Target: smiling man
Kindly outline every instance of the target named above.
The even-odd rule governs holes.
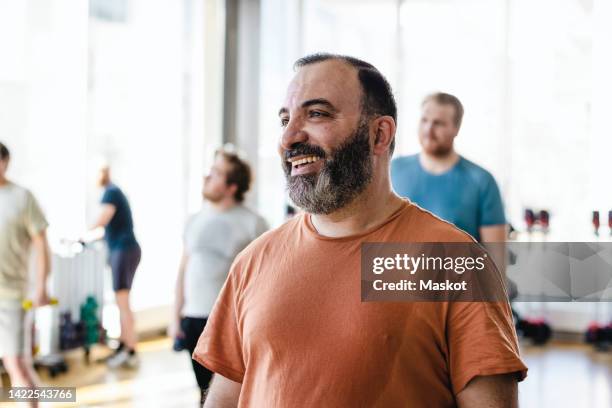
[[[393,194],[390,184],[389,169],[396,128],[396,106],[389,84],[375,67],[355,58],[318,53],[296,61],[296,72],[279,113],[282,130],[279,147],[291,199],[306,212],[256,240],[237,257],[193,356],[216,374],[206,403],[206,407],[456,407],[514,407],[517,400],[517,381],[525,377],[526,368],[521,361],[508,303],[361,302],[361,243],[370,242],[473,242],[468,235]]]

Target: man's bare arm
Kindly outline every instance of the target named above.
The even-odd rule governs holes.
[[[184,338],[184,334],[180,326],[181,318],[181,314],[184,304],[184,278],[186,266],[188,259],[188,253],[184,250],[180,261],[175,288],[175,294],[174,311],[171,320],[168,336]]]
[[[49,300],[46,288],[47,281],[51,267],[51,256],[46,234],[46,230],[43,230],[37,234],[32,236],[32,243],[36,253],[36,278],[35,283],[36,285],[34,302],[34,306],[43,306],[49,303]]]
[[[506,275],[506,267],[507,263],[506,258],[506,248],[505,244],[507,235],[507,225],[503,224],[504,225],[497,225],[480,227],[479,231],[481,240],[489,252],[498,268],[505,278]],[[492,245],[487,245],[487,243],[492,243]]]
[[[512,373],[510,374],[483,376],[478,376],[471,380],[466,387],[457,396],[457,403],[459,408],[518,408],[518,389],[516,375]]]
[[[208,392],[204,406],[204,408],[234,408],[238,406],[238,404],[241,388],[241,384],[228,379],[218,374],[215,374]]]
[[[507,237],[507,224],[501,224],[499,225],[484,226],[479,228],[480,237],[482,242],[505,242]]]
[[[88,243],[102,239],[104,235],[105,227],[109,224],[113,217],[116,212],[116,207],[111,204],[101,204],[100,211],[96,220],[89,230],[82,236],[80,240],[86,243]]]

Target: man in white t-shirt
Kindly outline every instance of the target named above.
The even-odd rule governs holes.
[[[10,153],[6,146],[0,142],[0,354],[4,366],[10,377],[12,386],[31,387],[35,386],[35,377],[27,358],[29,353],[25,348],[25,312],[22,305],[28,294],[28,275],[31,246],[35,248],[37,254],[35,290],[32,301],[34,307],[46,305],[50,302],[46,289],[46,283],[50,268],[50,255],[46,235],[47,222],[36,200],[30,191],[8,180],[6,174],[10,158]]]
[[[205,326],[207,318],[226,279],[231,265],[236,255],[252,241],[269,228],[263,218],[242,204],[251,182],[251,173],[249,165],[236,154],[227,149],[219,149],[215,155],[215,160],[209,174],[205,177],[202,194],[207,202],[200,211],[189,218],[184,231],[184,249],[177,281],[174,320],[171,326],[171,334],[192,354],[199,337]],[[208,386],[213,373],[192,360],[195,376],[203,395]]]

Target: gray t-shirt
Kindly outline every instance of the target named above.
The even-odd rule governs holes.
[[[210,207],[206,206],[199,212],[189,218],[185,228],[184,239],[185,250],[188,257],[184,278],[184,305],[182,311],[183,317],[190,317],[203,318],[208,316],[227,277],[230,267],[238,253],[252,241],[268,229],[268,225],[263,218],[245,206],[238,205],[226,211],[220,212]]]
[[[28,190],[10,182],[0,187],[0,300],[11,300],[22,299],[26,294],[28,278],[28,266],[30,249],[32,237],[43,231],[48,225],[43,213],[33,195]]]

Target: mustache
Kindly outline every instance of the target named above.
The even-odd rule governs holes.
[[[326,158],[326,153],[321,147],[305,143],[296,143],[291,149],[284,152],[284,157],[285,161],[293,157],[304,155],[314,155],[322,158]]]

